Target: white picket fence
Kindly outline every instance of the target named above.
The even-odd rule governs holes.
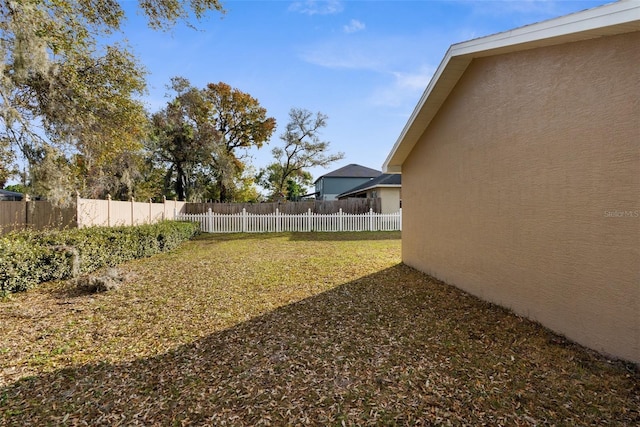
[[[245,209],[239,214],[223,214],[213,213],[210,208],[206,214],[176,214],[176,220],[199,222],[201,231],[208,233],[238,233],[291,232],[328,232],[351,231],[400,231],[402,227],[402,211],[392,214],[381,214],[375,213],[371,210],[364,214],[347,214],[340,211],[334,214],[315,214],[310,211],[302,214],[282,214],[277,210],[271,214],[255,214],[247,213]]]

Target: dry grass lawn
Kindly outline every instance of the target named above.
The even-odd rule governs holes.
[[[487,304],[401,264],[399,233],[304,234],[206,235],[180,246],[179,250],[120,266],[130,279],[120,289],[100,294],[81,292],[69,282],[49,283],[27,293],[0,300],[0,425],[248,425],[640,425],[640,375],[634,366],[601,357],[499,307]]]

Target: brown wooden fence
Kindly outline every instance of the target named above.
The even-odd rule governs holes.
[[[0,204],[0,235],[11,231],[23,229],[27,227],[39,230],[47,228],[54,228],[77,227],[77,212],[75,206],[64,208],[55,207],[49,201],[2,201]]]

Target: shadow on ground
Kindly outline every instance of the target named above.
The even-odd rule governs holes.
[[[640,421],[640,375],[626,363],[608,361],[494,305],[487,304],[401,264],[282,308],[155,357],[139,359],[129,363],[78,366],[21,380],[0,390],[0,425],[255,425],[342,425],[433,425],[438,423],[508,425],[560,424],[575,425],[598,424],[637,425]]]

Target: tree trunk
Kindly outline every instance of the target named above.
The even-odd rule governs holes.
[[[179,162],[176,166],[176,172],[177,176],[176,178],[175,189],[177,198],[181,201],[185,201],[185,174],[181,164]]]

